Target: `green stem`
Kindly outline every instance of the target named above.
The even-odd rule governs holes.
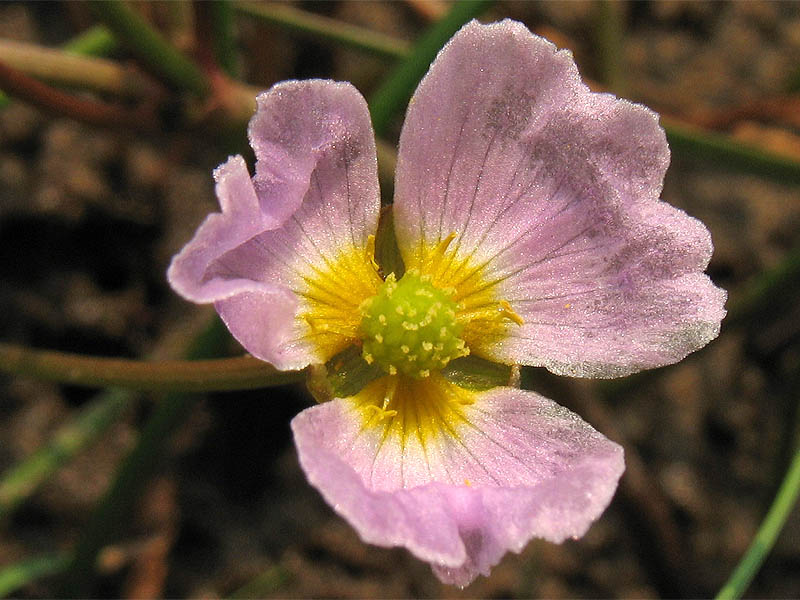
[[[800,246],[788,252],[777,266],[755,275],[735,302],[731,301],[724,324],[727,327],[737,326],[756,321],[755,317],[763,313],[767,309],[776,307],[775,299],[782,297],[793,289],[800,280]]]
[[[90,595],[92,578],[98,553],[103,547],[120,537],[143,490],[171,442],[171,433],[185,418],[198,401],[198,397],[181,394],[169,394],[158,403],[145,425],[134,448],[123,462],[113,483],[95,509],[83,530],[65,574],[59,596],[66,597],[86,597]],[[218,319],[214,319],[206,330],[192,342],[187,352],[187,358],[196,361],[216,355],[219,348],[223,346],[227,333]]]
[[[80,415],[73,421],[62,427],[47,445],[37,451],[29,458],[4,475],[0,481],[0,524],[48,478],[76,455],[96,441],[120,416],[129,405],[131,393],[120,390],[111,390],[102,394],[90,404],[82,409]]]
[[[83,56],[61,49],[46,48],[33,44],[8,40],[0,40],[0,61],[28,75],[56,84],[134,98],[151,95],[157,86],[156,82],[138,70],[121,65],[114,61],[102,58]]]
[[[625,96],[624,41],[624,12],[627,6],[622,3],[610,0],[598,0],[596,5],[595,30],[598,66],[603,84],[616,94],[621,96]]]
[[[463,24],[478,16],[492,4],[491,0],[462,0],[454,3],[447,15],[428,29],[416,43],[407,59],[395,68],[380,87],[372,96],[369,103],[374,130],[378,136],[384,135],[391,121],[407,104],[413,92],[438,52]]]
[[[661,121],[673,152],[677,156],[706,160],[737,172],[749,173],[792,184],[800,184],[800,162],[788,156],[764,150],[758,147],[737,142],[724,135],[704,131],[697,128],[662,117]]]
[[[234,10],[231,0],[210,0],[209,5],[211,20],[215,58],[220,68],[228,75],[236,78],[239,74],[236,42],[234,34],[235,28]]]
[[[243,14],[268,24],[274,25],[316,38],[327,39],[360,50],[391,59],[402,59],[408,56],[411,44],[396,38],[320,15],[301,10],[287,4],[272,4],[266,5],[250,3],[235,3],[236,10]]]
[[[240,588],[227,596],[231,600],[258,598],[263,598],[275,593],[283,588],[291,579],[291,573],[286,570],[286,568],[280,565],[274,565],[257,576]]]
[[[47,576],[62,572],[69,561],[69,554],[53,554],[28,558],[0,569],[0,597],[4,598],[10,596],[30,583]]]
[[[166,83],[179,90],[186,90],[200,96],[206,96],[210,89],[208,81],[199,67],[173,47],[135,11],[121,0],[106,0],[102,2],[94,2],[89,4],[98,18],[104,22],[118,38],[123,43],[154,73],[160,76]]]
[[[125,459],[111,487],[96,508],[88,523],[83,529],[66,574],[60,596],[67,597],[87,597],[90,593],[96,558],[99,550],[120,537],[139,497],[171,439],[171,433],[185,418],[198,399],[197,397],[178,394],[170,394],[157,404],[153,413],[141,433],[136,446]]]
[[[753,540],[731,576],[715,597],[719,600],[728,600],[741,597],[745,592],[773,546],[800,494],[800,448],[798,448],[785,477],[766,516]]]
[[[104,55],[112,51],[116,48],[116,41],[111,33],[104,27],[100,26],[96,26],[75,37],[64,45],[63,48],[66,52],[81,56],[97,56]],[[10,104],[11,100],[7,95],[0,91],[0,109],[4,108]]]
[[[117,41],[113,34],[104,26],[97,25],[86,30],[65,44],[62,48],[66,51],[73,54],[87,56],[97,56],[106,55],[116,50],[118,46]]]
[[[134,390],[200,392],[251,389],[300,381],[303,377],[303,371],[280,371],[264,362],[249,356],[225,359],[189,361],[178,360],[162,361],[145,361],[89,356],[57,352],[36,350],[19,346],[0,344],[0,371],[13,375],[24,376],[66,384],[93,387],[120,387]]]

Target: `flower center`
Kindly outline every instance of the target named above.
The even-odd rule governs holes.
[[[464,326],[456,321],[456,313],[459,307],[451,298],[452,292],[434,287],[429,276],[421,275],[416,270],[408,270],[398,283],[393,273],[388,276],[376,294],[361,305],[361,330],[363,342],[362,356],[370,364],[375,362],[391,375],[401,373],[417,379],[428,377],[432,370],[440,370],[451,360],[470,353],[460,335]]]

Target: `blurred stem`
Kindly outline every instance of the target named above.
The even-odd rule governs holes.
[[[798,448],[791,463],[786,475],[764,520],[750,545],[731,576],[716,596],[717,600],[727,600],[741,597],[745,592],[773,546],[800,494],[800,448]]]
[[[237,2],[234,7],[238,12],[268,24],[274,25],[318,39],[323,38],[347,46],[391,59],[402,59],[407,57],[410,51],[410,44],[402,40],[383,34],[334,19],[299,9],[287,4],[259,4],[248,2]]]
[[[86,30],[65,44],[62,48],[66,51],[73,54],[87,56],[97,56],[106,55],[114,51],[118,46],[116,38],[113,35],[105,26],[97,25]]]
[[[88,56],[95,55],[104,55],[116,48],[116,41],[111,33],[104,27],[100,26],[96,26],[88,30],[69,41],[63,47],[64,50],[72,54]],[[12,102],[7,95],[0,91],[0,110]]]
[[[66,384],[93,387],[119,387],[136,390],[195,392],[252,389],[300,381],[303,377],[303,371],[280,371],[265,362],[249,356],[212,360],[197,360],[145,361],[89,356],[49,351],[36,350],[25,347],[0,343],[0,371],[13,375],[24,376]]]
[[[93,2],[89,4],[97,17],[106,24],[122,43],[126,45],[153,73],[158,75],[168,84],[174,88],[191,92],[204,98],[209,92],[209,83],[201,70],[197,65],[174,48],[142,17],[122,0],[107,0],[103,2]]]
[[[101,58],[80,56],[65,50],[47,48],[27,43],[0,39],[0,61],[17,70],[34,77],[60,85],[75,87],[127,97],[141,97],[152,93],[156,83],[137,70],[122,66],[116,62]]]
[[[624,58],[624,13],[626,6],[623,2],[608,0],[598,0],[596,5],[595,30],[598,66],[602,82],[614,93],[621,96],[625,95]]]
[[[0,571],[0,597],[4,598],[14,594],[28,584],[41,578],[61,572],[69,561],[69,554],[51,554],[26,559],[4,567]]]
[[[220,68],[230,77],[237,77],[239,73],[237,57],[237,50],[235,36],[235,27],[233,5],[229,0],[209,0],[208,9],[210,13],[214,51],[216,60]]]
[[[258,598],[263,598],[275,593],[285,586],[291,580],[291,574],[282,565],[274,565],[257,576],[227,597],[232,600]]]
[[[170,394],[157,404],[140,435],[136,446],[124,460],[111,487],[95,509],[87,525],[83,528],[81,537],[76,547],[65,576],[63,587],[58,595],[64,597],[86,597],[91,595],[91,586],[97,554],[102,548],[122,535],[124,525],[130,518],[135,505],[152,473],[170,441],[172,432],[185,418],[197,400],[197,397],[178,394]]]
[[[87,99],[61,91],[0,62],[0,88],[11,95],[42,109],[92,125],[111,128],[126,127],[140,130],[155,126],[152,112],[143,104],[137,109],[129,109],[121,105],[113,104]]]
[[[767,308],[775,307],[775,298],[785,297],[784,292],[788,291],[800,281],[800,246],[789,251],[779,264],[754,276],[735,302],[731,302],[728,315],[724,323],[726,327],[737,326],[756,321],[755,317]]]
[[[790,93],[795,93],[800,92],[800,68],[799,68],[792,71],[792,72],[787,79],[785,87],[786,91]]]
[[[725,135],[704,131],[696,127],[662,116],[661,120],[673,153],[682,157],[706,160],[733,171],[758,175],[782,182],[794,184],[800,183],[800,162],[790,157],[738,142]]]
[[[78,417],[71,422],[61,427],[49,443],[3,476],[0,480],[0,523],[3,523],[20,504],[34,493],[42,483],[76,455],[96,441],[122,414],[131,401],[131,393],[123,390],[110,390],[100,395],[90,404],[82,409]]]
[[[96,507],[83,530],[65,574],[59,596],[66,597],[89,597],[98,552],[121,535],[142,492],[170,443],[172,432],[185,418],[199,397],[180,394],[169,394],[158,403],[145,425],[134,448],[123,461],[111,486]],[[203,332],[191,343],[187,353],[187,359],[195,361],[217,355],[227,335],[224,327],[216,317]]]
[[[406,106],[414,90],[438,52],[464,23],[478,16],[492,4],[491,0],[462,0],[454,3],[446,16],[430,27],[414,45],[410,55],[392,71],[380,87],[371,97],[369,103],[374,130],[378,136],[384,135],[393,118]]]

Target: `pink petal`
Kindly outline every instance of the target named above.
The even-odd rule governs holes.
[[[351,84],[315,80],[280,83],[258,97],[258,109],[249,126],[250,140],[258,160],[252,181],[242,157],[233,157],[215,172],[222,213],[209,216],[186,247],[173,260],[168,277],[175,290],[194,302],[212,302],[234,335],[250,353],[283,369],[299,368],[328,359],[334,348],[351,342],[337,333],[315,334],[302,316],[311,310],[303,303],[309,280],[334,291],[325,298],[336,305],[335,310],[350,310],[373,291],[375,276],[366,256],[367,237],[376,231],[379,205],[375,144],[366,103]]]
[[[444,258],[437,262],[438,280],[456,288],[467,306],[474,289],[485,294],[473,304],[484,305],[487,288],[495,301],[507,300],[525,324],[507,323],[487,336],[487,324],[476,319],[463,334],[473,353],[497,361],[545,366],[556,373],[580,376],[613,377],[675,362],[717,336],[726,295],[703,274],[713,249],[704,225],[658,199],[670,154],[656,115],[644,107],[608,95],[591,93],[580,80],[570,54],[531,33],[520,23],[506,21],[491,25],[468,24],[444,48],[412,99],[401,138],[394,213],[399,245],[408,264],[420,264],[439,242],[455,232]]]
[[[583,87],[570,52],[557,50],[551,43],[530,33],[520,22],[506,21],[485,26],[473,21],[462,28],[441,51],[417,89],[410,103],[401,135],[396,178],[394,214],[398,240],[404,259],[413,266],[426,247],[432,247],[453,232],[460,236],[464,250],[473,251],[486,228],[502,212],[504,201],[514,190],[520,190],[535,169],[531,159],[533,137],[559,111],[579,93]],[[493,249],[491,242],[485,248],[488,256]]]
[[[473,394],[474,404],[462,406],[460,416],[434,436],[420,436],[419,429],[400,436],[401,428],[418,417],[401,410],[395,418],[402,421],[366,424],[358,399],[340,399],[302,411],[292,422],[300,462],[311,483],[318,488],[328,503],[355,527],[364,541],[383,546],[405,546],[416,556],[431,563],[438,577],[448,583],[466,585],[479,574],[487,574],[507,551],[519,552],[533,536],[556,542],[582,535],[608,505],[624,468],[622,450],[569,411],[535,393],[506,387]],[[397,392],[419,395],[455,393],[444,380],[431,379]],[[422,384],[436,389],[420,389]],[[453,433],[444,431],[452,425]]]

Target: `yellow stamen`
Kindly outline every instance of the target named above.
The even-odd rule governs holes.
[[[518,325],[523,325],[524,323],[523,319],[514,311],[510,304],[507,300],[500,300],[499,304],[502,310],[503,316],[509,319],[514,322]]]
[[[380,268],[375,259],[375,235],[368,235],[365,251],[365,256],[368,261],[374,269],[377,274]]]

